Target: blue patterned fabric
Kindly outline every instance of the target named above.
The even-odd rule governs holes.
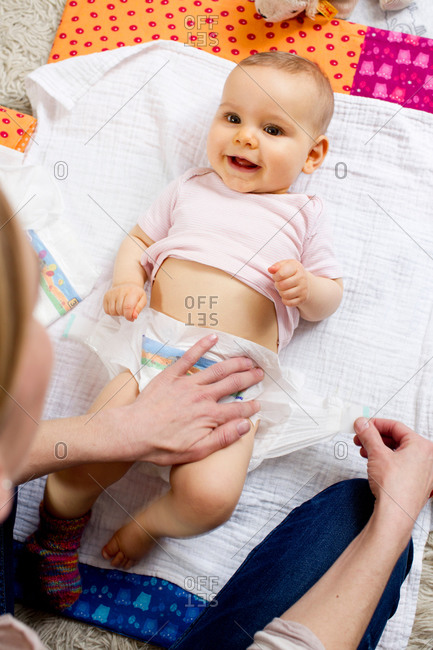
[[[117,570],[107,570],[80,563],[79,567],[82,580],[83,592],[77,602],[62,613],[66,616],[140,640],[164,647],[168,647],[177,640],[202,611],[207,602],[166,580],[124,572]],[[26,592],[26,585],[15,581],[15,595],[18,600],[31,604],[31,594]],[[14,541],[15,554],[18,558],[23,545]]]

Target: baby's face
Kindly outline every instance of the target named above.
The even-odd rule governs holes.
[[[303,169],[317,138],[314,128],[314,106],[315,86],[309,78],[301,74],[292,75],[282,70],[261,66],[238,66],[230,74],[224,87],[221,103],[210,128],[207,145],[207,153],[211,165],[229,188],[239,192],[276,193],[286,192]]]

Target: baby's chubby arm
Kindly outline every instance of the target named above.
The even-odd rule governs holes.
[[[112,288],[105,294],[103,302],[104,309],[107,314],[123,316],[130,321],[134,321],[147,302],[147,297],[143,287],[148,277],[140,261],[141,257],[146,248],[154,243],[137,224],[125,238],[120,247],[116,258],[113,275]]]
[[[309,321],[319,321],[326,318],[336,311],[341,301],[343,293],[343,283],[341,278],[333,279],[315,276],[304,268],[299,261],[293,259],[277,262],[267,269],[273,277],[275,286],[284,304],[291,307],[296,305],[302,318]]]

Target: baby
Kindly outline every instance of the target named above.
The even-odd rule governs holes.
[[[333,113],[333,94],[329,82],[316,65],[306,59],[283,52],[266,52],[248,57],[231,72],[226,81],[220,105],[211,126],[206,144],[210,167],[190,170],[172,183],[123,241],[116,259],[112,287],[104,296],[104,310],[112,316],[125,316],[116,339],[106,347],[121,371],[104,389],[90,410],[98,411],[109,401],[112,406],[131,403],[148,380],[141,371],[158,372],[204,334],[200,325],[217,329],[225,357],[247,354],[266,370],[268,356],[277,367],[277,350],[288,343],[300,318],[316,322],[332,314],[340,304],[343,290],[339,267],[334,257],[320,199],[287,192],[301,171],[309,175],[321,165],[329,148],[325,133]],[[197,535],[221,525],[231,516],[243,488],[259,423],[257,418],[252,420],[250,431],[236,443],[200,461],[171,467],[169,491],[116,532],[101,552],[115,567],[130,568],[161,536],[184,537]],[[92,506],[103,489],[123,476],[131,464],[116,463],[63,470],[48,477],[38,530],[27,540],[27,551],[38,556],[41,585],[52,606],[61,610],[72,604],[81,593],[77,549]],[[220,358],[211,355],[197,363],[197,371]],[[118,340],[128,347],[125,359],[117,358]],[[143,284],[151,282],[150,308]],[[233,399],[248,398],[248,394],[236,394]],[[260,396],[262,408],[267,396]]]

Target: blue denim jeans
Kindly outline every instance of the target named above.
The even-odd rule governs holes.
[[[11,512],[5,522],[0,523],[0,616],[7,613],[14,614],[14,563],[13,540],[13,530],[15,519],[17,499],[15,494],[13,506]]]
[[[279,616],[293,604],[317,582],[364,527],[371,515],[375,501],[366,479],[355,479],[341,482],[333,485],[296,509],[257,546],[253,549],[235,574],[178,641],[170,648],[178,650],[243,650],[249,646],[256,631],[263,629],[274,617]],[[411,567],[413,556],[413,546],[411,540],[397,563],[359,647],[363,650],[375,648],[379,640],[387,621],[395,612],[399,599],[400,587]]]

